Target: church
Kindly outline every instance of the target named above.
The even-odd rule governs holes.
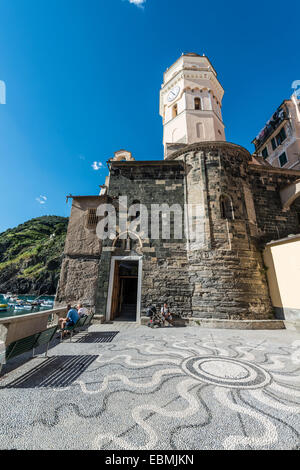
[[[140,322],[148,306],[154,305],[158,308],[167,302],[171,312],[181,317],[194,319],[267,320],[291,316],[300,318],[300,306],[274,301],[277,297],[271,275],[275,265],[266,266],[265,250],[275,243],[291,242],[300,232],[300,171],[273,167],[265,164],[263,158],[251,156],[246,148],[226,141],[222,112],[222,100],[224,92],[213,66],[207,57],[192,53],[184,53],[164,74],[160,95],[160,112],[163,122],[164,157],[160,160],[140,161],[127,150],[118,150],[108,162],[109,173],[99,195],[90,196],[72,195],[72,206],[55,305],[80,302],[107,321],[127,319]],[[121,208],[130,208],[125,225],[117,219],[115,231],[105,238],[99,236],[99,227],[107,214],[107,206],[114,207],[118,216]],[[145,231],[139,224],[143,210],[147,212],[149,230]],[[163,207],[172,209],[167,213],[163,210],[154,224],[151,210]],[[186,229],[179,231],[181,224]]]

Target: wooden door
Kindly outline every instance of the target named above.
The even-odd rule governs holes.
[[[119,295],[120,289],[119,268],[119,262],[115,261],[114,275],[113,284],[112,299],[110,320],[114,320],[115,316],[119,313]]]

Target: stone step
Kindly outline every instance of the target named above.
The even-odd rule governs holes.
[[[279,329],[285,329],[285,322],[281,320],[233,320],[191,317],[187,318],[182,318],[174,317],[174,324],[176,327],[193,326],[198,326],[201,328],[207,328],[234,329],[240,329],[261,330],[268,329],[272,330]],[[146,326],[149,322],[149,318],[145,316],[141,316],[141,324]]]

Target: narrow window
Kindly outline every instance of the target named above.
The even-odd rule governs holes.
[[[93,209],[88,209],[87,220],[87,227],[90,228],[95,228],[98,222],[98,218],[96,214],[96,208],[91,208]]]
[[[268,151],[266,146],[262,151],[262,155],[265,160],[268,156]]]
[[[279,157],[279,162],[281,167],[282,167],[286,164],[288,160],[287,159],[286,153],[284,151]]]
[[[275,150],[277,146],[276,143],[275,138],[272,138],[271,141],[272,149]]]
[[[203,123],[201,122],[196,124],[196,128],[197,138],[201,138],[204,139],[204,132]]]
[[[194,100],[195,110],[201,110],[201,101],[199,97],[196,97]]]
[[[172,111],[173,117],[174,119],[178,114],[178,108],[176,103],[173,107]]]
[[[278,146],[282,144],[281,143],[286,139],[286,133],[284,128],[283,127],[277,135],[276,138],[277,144]]]
[[[221,218],[226,219],[232,220],[233,219],[233,215],[232,204],[230,199],[228,196],[222,195],[220,198],[220,208]]]

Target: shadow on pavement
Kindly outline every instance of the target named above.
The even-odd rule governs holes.
[[[55,388],[66,387],[72,384],[90,365],[99,356],[95,355],[74,356],[54,356],[46,359],[40,364],[11,382],[1,388],[49,388],[53,387]]]
[[[78,343],[108,343],[112,342],[115,337],[119,332],[117,331],[107,331],[103,332],[91,332],[79,337],[74,337],[74,338],[73,342]]]

